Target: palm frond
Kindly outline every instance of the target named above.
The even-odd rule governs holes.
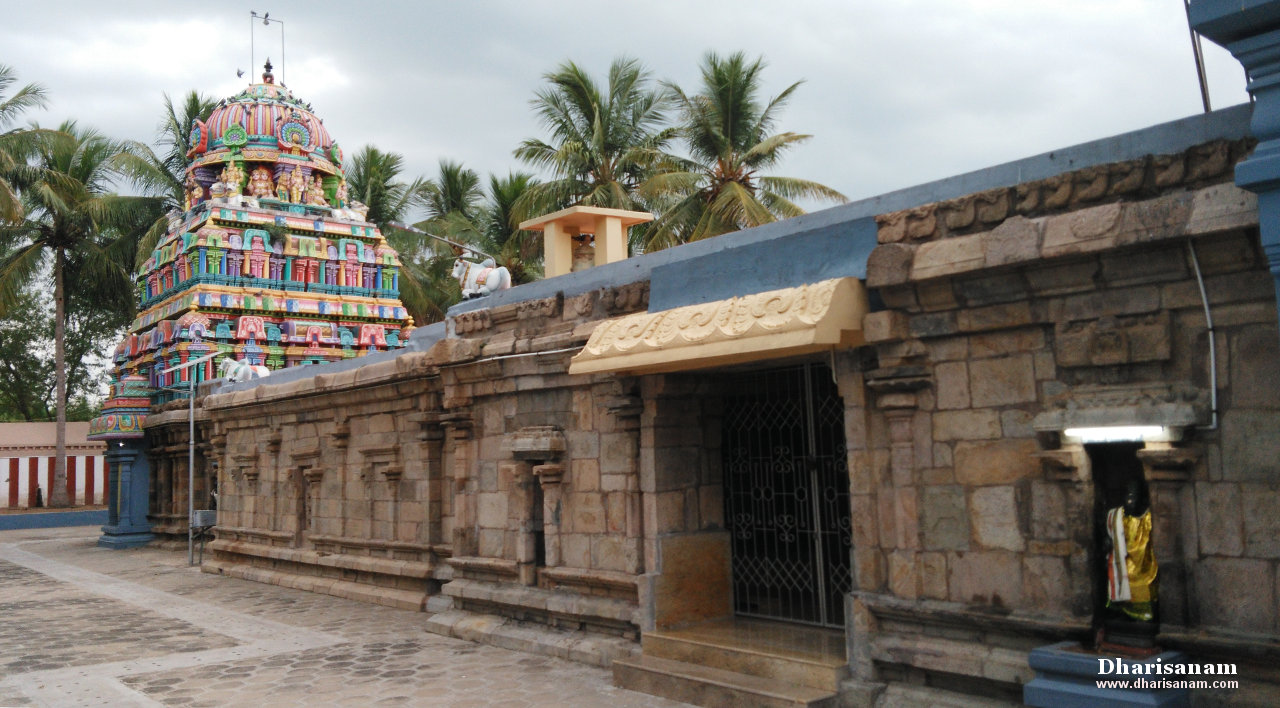
[[[46,243],[37,240],[9,254],[0,261],[0,317],[6,317],[9,311],[18,301],[23,288],[29,283],[38,271],[45,253]]]
[[[47,93],[41,85],[32,83],[26,85],[10,96],[0,101],[0,128],[10,125],[19,115],[28,110],[45,107],[47,103]],[[0,65],[0,97],[3,97],[8,88],[17,80],[11,68],[6,65]]]
[[[762,177],[759,184],[763,190],[772,192],[788,199],[813,199],[838,203],[844,203],[848,201],[847,197],[841,193],[825,185],[812,181],[795,178],[779,177]]]

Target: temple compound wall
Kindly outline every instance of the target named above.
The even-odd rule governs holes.
[[[930,704],[954,692],[1016,703],[1031,677],[1029,651],[1064,639],[1089,644],[1112,620],[1105,605],[1105,513],[1138,487],[1149,503],[1159,582],[1155,620],[1133,630],[1201,661],[1238,663],[1240,690],[1194,693],[1198,705],[1268,705],[1280,695],[1280,462],[1280,335],[1273,284],[1259,243],[1257,199],[1232,184],[1232,167],[1253,149],[1243,107],[533,284],[458,305],[444,324],[416,330],[404,351],[275,375],[262,384],[204,384],[200,401],[217,480],[219,523],[205,570],[425,611],[424,626],[434,631],[604,664],[644,659],[664,633],[732,618],[760,618],[844,641],[837,689],[846,705]],[[1097,439],[1081,429],[1147,426],[1122,440]]]

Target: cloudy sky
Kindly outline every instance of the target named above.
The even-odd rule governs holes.
[[[857,199],[1201,112],[1182,0],[861,0],[581,2],[577,0],[366,2],[255,0],[222,2],[65,0],[52,5],[28,2],[8,7],[0,27],[0,62],[12,66],[21,82],[40,82],[52,96],[49,110],[33,116],[46,126],[71,117],[118,137],[152,142],[166,92],[175,97],[193,88],[217,98],[237,92],[270,55],[278,76],[302,99],[310,102],[349,155],[366,143],[405,155],[411,175],[432,176],[441,157],[460,161],[483,174],[521,168],[510,152],[521,139],[542,134],[528,104],[544,73],[571,59],[602,78],[611,59],[624,54],[641,59],[657,77],[695,90],[699,57],[709,50],[765,56],[767,93],[772,96],[796,80],[805,81],[781,117],[779,128],[815,136],[789,156],[778,173],[818,180]],[[1225,51],[1205,42],[1213,106],[1223,107],[1247,100],[1242,69]],[[280,25],[251,21],[250,9],[286,21],[282,54]],[[250,66],[251,29],[257,66]]]

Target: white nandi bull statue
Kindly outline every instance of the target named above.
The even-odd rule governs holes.
[[[247,361],[242,361],[227,357],[221,360],[219,364],[219,378],[226,378],[232,382],[241,382],[253,379],[267,377],[271,371],[265,366],[252,364]]]
[[[457,259],[451,272],[452,277],[459,281],[464,299],[479,297],[510,288],[512,284],[510,273],[506,267],[495,267],[495,260],[489,256],[478,264],[465,259],[473,254],[467,250]]]

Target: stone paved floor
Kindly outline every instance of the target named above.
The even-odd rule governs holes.
[[[426,615],[199,572],[187,566],[185,553],[155,549],[116,551],[96,548],[97,527],[0,532],[0,706],[490,706],[675,707],[683,704],[612,687],[610,671],[563,660],[489,647],[427,633],[422,628]]]

